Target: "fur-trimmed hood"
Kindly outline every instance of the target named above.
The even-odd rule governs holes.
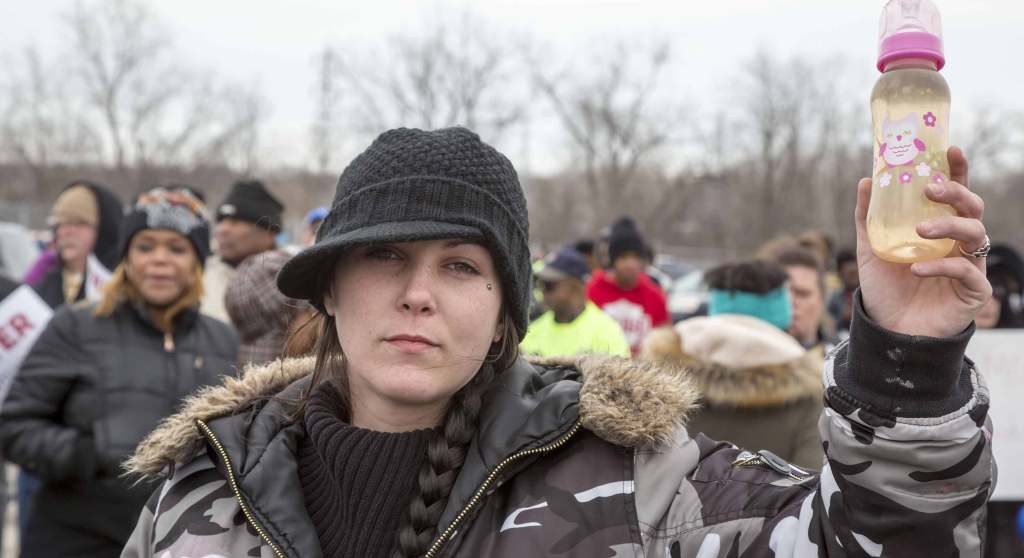
[[[533,367],[532,375],[565,384],[558,392],[574,391],[578,396],[578,414],[583,426],[608,442],[624,447],[655,448],[670,442],[684,424],[698,397],[698,392],[683,372],[665,364],[634,361],[614,357],[585,356],[581,357],[519,361],[514,367],[523,375],[523,367]],[[134,456],[125,463],[128,474],[151,476],[159,474],[168,464],[185,462],[193,456],[204,439],[195,422],[242,413],[258,401],[266,400],[286,390],[294,392],[296,383],[306,383],[314,368],[314,357],[278,360],[261,366],[247,368],[240,378],[228,378],[222,385],[205,388],[186,399],[180,412],[167,418],[138,447]],[[529,397],[536,398],[541,391],[529,393]],[[507,386],[498,386],[503,392]]]
[[[738,315],[723,314],[710,317],[699,317],[686,320],[670,328],[661,328],[651,332],[642,344],[641,359],[684,369],[699,391],[703,402],[713,406],[753,408],[783,405],[799,399],[820,397],[823,389],[822,378],[823,355],[816,351],[807,351],[787,334],[774,326],[756,318]]]

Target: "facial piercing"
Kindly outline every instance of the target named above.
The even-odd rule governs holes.
[[[489,283],[486,286],[487,290],[489,291],[493,290],[493,285]]]

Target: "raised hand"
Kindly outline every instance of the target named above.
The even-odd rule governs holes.
[[[968,163],[960,148],[952,147],[947,151],[951,180],[943,184],[931,184],[925,193],[929,199],[950,205],[957,215],[928,220],[918,225],[917,232],[924,239],[950,238],[958,241],[958,246],[946,257],[909,265],[888,262],[877,257],[869,245],[866,221],[871,194],[871,180],[866,178],[859,182],[856,215],[858,267],[860,271],[860,286],[866,311],[882,327],[898,333],[936,337],[948,337],[960,333],[970,324],[993,292],[985,274],[985,259],[962,255],[960,248],[969,253],[982,247],[987,240],[985,227],[982,222],[984,203],[980,197],[969,190]]]

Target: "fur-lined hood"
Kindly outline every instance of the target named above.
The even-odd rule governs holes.
[[[670,442],[684,424],[698,397],[698,392],[683,372],[666,365],[600,356],[585,356],[576,358],[532,359],[529,364],[522,360],[516,366],[533,366],[541,375],[559,369],[572,371],[572,376],[580,376],[579,399],[579,417],[583,426],[608,442],[624,447],[655,448]],[[158,475],[170,463],[181,463],[193,457],[204,439],[195,423],[242,412],[256,402],[270,398],[308,378],[313,371],[315,360],[311,357],[278,360],[261,366],[247,368],[240,378],[228,378],[222,385],[205,388],[186,399],[180,412],[167,418],[138,447],[134,456],[125,463],[128,474],[148,476]]]
[[[671,328],[660,328],[650,333],[643,343],[640,359],[686,369],[688,376],[695,384],[706,404],[714,406],[753,408],[783,405],[799,399],[820,397],[823,389],[822,380],[823,355],[818,351],[807,351],[786,333],[766,322],[752,317],[725,314],[711,317],[698,317],[683,321]]]

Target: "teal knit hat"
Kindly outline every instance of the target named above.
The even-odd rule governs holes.
[[[785,285],[764,294],[756,294],[742,291],[712,290],[709,305],[709,315],[728,314],[737,314],[755,317],[768,322],[783,330],[789,329],[792,319],[792,311],[789,290]]]

